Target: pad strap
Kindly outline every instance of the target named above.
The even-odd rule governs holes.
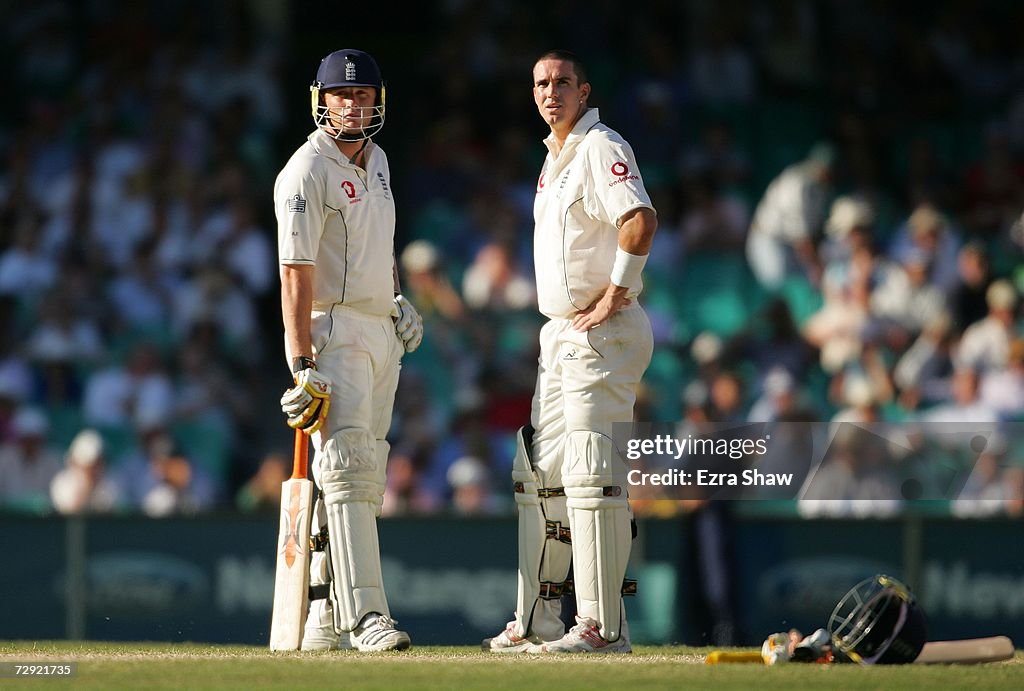
[[[324,584],[310,585],[308,592],[310,601],[317,600],[326,600],[330,598],[331,588],[330,583],[322,583]]]
[[[537,495],[541,498],[549,498],[562,497],[566,496],[564,487],[556,487],[554,488],[539,488],[537,491]],[[525,486],[523,482],[513,482],[513,490],[515,493],[524,494],[526,491]]]
[[[555,600],[559,599],[564,595],[571,595],[575,593],[574,581],[568,577],[565,581],[559,583],[542,581],[540,584],[540,599],[549,600]],[[621,596],[636,596],[638,589],[638,580],[627,578],[623,580],[621,591]]]
[[[318,534],[312,535],[310,537],[310,552],[324,552],[328,550],[329,544],[329,537],[326,525],[321,528]]]
[[[566,544],[571,544],[571,529],[567,526],[563,527],[560,521],[546,520],[545,525],[546,539],[553,539]]]

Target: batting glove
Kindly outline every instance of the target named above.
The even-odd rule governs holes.
[[[319,430],[326,418],[330,405],[331,384],[329,380],[312,368],[307,368],[295,373],[295,386],[287,390],[281,398],[281,406],[290,427],[303,430],[307,434],[312,434]]]
[[[772,665],[786,663],[790,661],[795,644],[800,640],[801,634],[794,629],[788,632],[780,632],[769,635],[762,645],[761,652],[762,659],[766,665]]]
[[[414,307],[403,295],[399,294],[394,299],[394,305],[392,313],[395,323],[395,329],[396,333],[402,341],[406,352],[411,353],[419,347],[423,336],[423,322],[421,317]]]

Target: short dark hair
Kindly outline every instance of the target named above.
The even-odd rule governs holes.
[[[572,63],[574,73],[577,78],[578,84],[581,85],[588,82],[586,70],[580,58],[574,53],[568,50],[554,49],[546,52],[535,60],[534,67],[540,62],[546,60],[559,60]]]

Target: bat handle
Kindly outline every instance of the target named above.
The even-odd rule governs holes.
[[[306,479],[308,471],[308,436],[301,430],[295,430],[292,479]]]

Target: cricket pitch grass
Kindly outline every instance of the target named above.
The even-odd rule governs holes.
[[[926,666],[786,665],[771,667],[754,664],[705,665],[702,660],[710,649],[678,646],[636,646],[633,655],[536,657],[525,655],[495,655],[470,647],[417,647],[405,652],[363,654],[355,652],[275,653],[264,647],[197,644],[0,641],[0,668],[7,674],[14,664],[53,665],[76,662],[75,676],[67,678],[1,678],[0,688],[147,689],[377,689],[384,691],[431,689],[508,691],[607,689],[634,691],[645,689],[787,689],[968,689],[1024,689],[1024,652],[1018,650],[1013,660],[974,666]]]

